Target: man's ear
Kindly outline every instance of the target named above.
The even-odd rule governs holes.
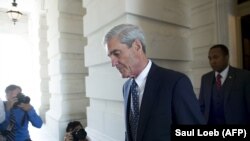
[[[135,39],[133,43],[132,42],[132,46],[135,46],[135,49],[138,50],[142,49],[142,45],[140,41],[141,40]]]

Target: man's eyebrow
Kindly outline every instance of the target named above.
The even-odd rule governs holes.
[[[108,53],[108,56],[112,56],[110,55],[114,54],[114,52],[120,51],[116,49],[113,50]]]

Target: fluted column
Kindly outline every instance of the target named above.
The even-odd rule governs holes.
[[[50,108],[46,115],[46,126],[48,126],[49,131],[58,141],[62,141],[66,127],[66,126],[69,121],[76,120],[82,121],[84,126],[86,126],[86,119],[85,108],[88,104],[88,101],[85,97],[85,77],[87,70],[84,66],[84,45],[86,44],[86,40],[83,36],[83,19],[84,11],[81,0],[72,0],[68,1],[54,0],[53,1],[47,0],[46,2],[47,12],[48,34],[48,40],[49,44],[48,48],[49,68],[48,66],[50,80],[49,83],[49,92],[51,93],[50,104]]]

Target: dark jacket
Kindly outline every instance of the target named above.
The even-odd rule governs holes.
[[[151,141],[155,140],[160,141],[170,141],[170,130],[172,124],[198,124],[205,123],[204,119],[200,111],[198,101],[194,93],[192,85],[190,81],[187,76],[181,73],[159,67],[153,63],[152,64],[146,82],[143,96],[141,104],[140,113],[139,123],[137,133],[137,141]],[[129,109],[127,108],[129,105],[130,95],[129,91],[131,83],[131,80],[128,80],[124,85],[123,89],[125,110],[126,131],[126,140],[131,141],[128,126],[128,117]]]
[[[225,123],[228,124],[250,124],[250,72],[245,70],[238,69],[230,66],[229,69],[227,77],[222,87],[223,87],[224,91],[224,107]],[[215,72],[213,71],[202,76],[200,94],[199,99],[201,110],[205,117],[208,122],[208,120],[211,106],[211,95],[215,77]]]

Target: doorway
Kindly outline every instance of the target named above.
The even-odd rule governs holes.
[[[243,69],[245,69],[250,70],[250,13],[249,15],[243,16],[241,18],[241,30],[242,36],[241,34],[242,40],[242,61]]]

